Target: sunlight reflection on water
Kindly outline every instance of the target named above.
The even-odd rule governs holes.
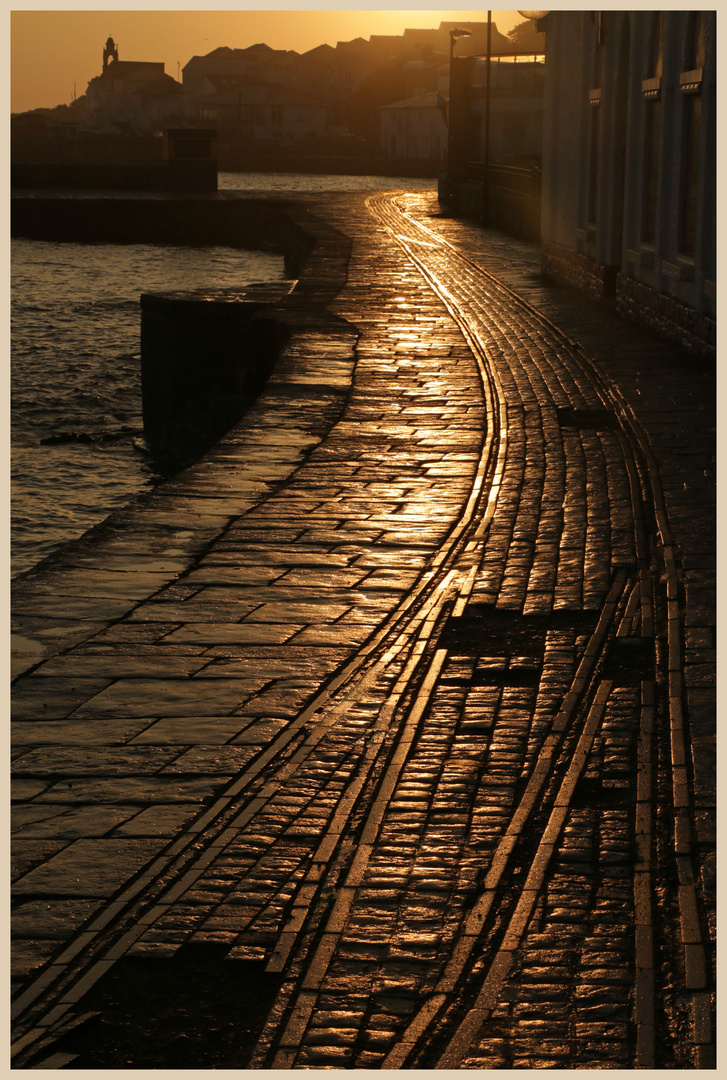
[[[373,190],[406,191],[436,190],[437,179],[376,176],[324,175],[289,173],[247,173],[219,172],[218,177],[218,189],[224,190],[256,191],[262,194],[281,191],[314,192],[373,191]]]

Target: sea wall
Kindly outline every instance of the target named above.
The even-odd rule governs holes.
[[[351,242],[291,201],[217,196],[197,198],[79,198],[13,197],[11,234],[35,239],[88,243],[218,244],[283,253],[290,281],[236,290],[204,290],[141,295],[141,379],[145,439],[160,468],[171,473],[201,456],[241,418],[265,385],[292,333],[302,326],[330,323],[331,317],[323,307],[343,285]]]
[[[11,167],[11,185],[13,190],[32,189],[79,189],[154,192],[168,191],[213,192],[217,190],[217,161],[200,161],[182,162],[174,161],[145,164],[125,164],[89,162],[13,163]]]
[[[310,231],[302,230],[289,201],[218,195],[210,196],[179,195],[100,197],[13,196],[11,200],[11,236],[62,242],[97,243],[140,243],[221,245],[283,253],[286,258],[286,269],[295,277],[316,243]]]
[[[415,178],[434,178],[442,167],[442,161],[430,158],[391,158],[383,155],[323,154],[319,152],[305,152],[296,147],[290,154],[255,151],[239,154],[220,152],[217,169],[222,172],[300,173],[318,175],[370,176],[401,176]]]
[[[236,423],[262,390],[289,335],[283,314],[274,304],[292,290],[292,282],[239,291],[223,290],[141,294],[141,379],[144,434],[147,445],[157,458],[165,458],[171,465],[196,459]]]
[[[352,241],[298,204],[288,207],[291,229],[306,236],[310,252],[293,291],[269,306],[290,335],[282,347],[267,382],[244,416],[203,456],[118,508],[75,540],[70,540],[13,580],[13,672],[19,675],[52,654],[78,644],[129,613],[130,602],[147,594],[150,574],[156,591],[199,563],[199,559],[232,521],[266,499],[294,473],[331,430],[346,406],[355,364],[356,327],[332,313],[329,306],[346,282]],[[80,581],[84,596],[66,594],[69,580]],[[116,576],[123,578],[124,588],[107,591],[106,582]]]

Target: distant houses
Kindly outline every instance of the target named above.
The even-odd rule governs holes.
[[[195,56],[183,67],[183,84],[189,118],[195,122],[219,124],[221,154],[241,155],[251,140],[277,143],[282,148],[296,140],[310,150],[312,140],[327,148],[343,146],[341,140],[354,138],[366,142],[369,155],[401,162],[429,163],[431,175],[441,168],[446,156],[447,128],[441,88],[447,89],[449,37],[443,23],[439,30],[406,32],[399,36],[378,36],[316,47],[303,54],[273,50],[261,44],[244,49],[217,48],[205,56]]]
[[[435,29],[407,29],[402,35],[379,35],[313,48],[304,53],[274,49],[261,42],[244,48],[221,46],[186,61],[177,80],[165,72],[163,63],[128,59],[112,37],[104,44],[102,70],[90,80],[86,94],[74,104],[72,119],[84,133],[145,137],[160,136],[165,127],[185,125],[217,127],[220,167],[235,167],[256,152],[289,154],[291,145],[309,153],[369,156],[383,169],[387,160],[404,169],[409,161],[420,174],[435,175],[447,159],[450,35],[456,24],[444,21]],[[13,122],[14,145],[27,153],[42,157],[59,144],[58,127],[70,122],[55,109],[50,122],[54,133],[14,117]],[[486,47],[486,22],[462,24],[469,36],[457,42],[460,56],[474,55]],[[492,42],[501,52],[516,47],[493,26]],[[28,149],[36,132],[40,146]]]
[[[102,72],[90,81],[85,98],[84,126],[91,131],[109,131],[115,127],[140,132],[157,132],[171,124],[217,124],[220,134],[220,151],[239,156],[248,140],[278,142],[356,138],[368,141],[370,152],[397,160],[431,161],[432,172],[441,167],[446,155],[447,119],[441,100],[448,97],[450,32],[455,23],[441,23],[437,29],[408,29],[401,35],[380,35],[316,47],[304,53],[273,49],[261,42],[245,48],[217,47],[204,56],[192,56],[181,70],[181,83],[165,73],[163,63],[120,59],[118,45],[110,38],[104,47]],[[463,23],[470,36],[458,45],[462,56],[485,47],[486,23]],[[502,50],[513,45],[494,28],[494,41]]]
[[[446,160],[448,128],[446,118],[447,102],[437,90],[426,93],[381,107],[381,149],[390,159],[403,160],[426,159],[443,166]]]
[[[147,131],[183,121],[186,113],[182,88],[172,77],[165,74],[164,63],[118,60],[118,49],[110,37],[104,51],[104,63],[102,73],[90,80],[86,94],[86,126],[91,130],[104,130],[120,123],[133,125],[138,131]]]
[[[217,127],[220,150],[229,150],[242,141],[251,140],[272,141],[292,141],[323,137],[328,133],[328,107],[324,101],[297,93],[288,87],[265,82],[249,82],[225,76],[213,76],[209,80],[216,88],[195,100],[194,107],[195,117],[200,123]]]
[[[254,82],[290,83],[295,77],[299,53],[283,50],[275,50],[264,44],[257,44],[244,49],[221,47],[215,49],[205,56],[193,56],[182,68],[183,87],[186,98],[192,102],[218,89],[220,78],[245,79]]]

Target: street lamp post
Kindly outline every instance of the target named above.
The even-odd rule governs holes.
[[[487,29],[486,91],[485,131],[484,166],[483,198],[482,203],[482,224],[485,226],[489,224],[490,183],[489,170],[490,111],[490,74],[491,52],[491,12],[488,10]],[[537,21],[550,13],[546,10],[518,10],[518,14],[527,20]]]
[[[449,95],[448,128],[447,171],[447,188],[448,200],[452,200],[454,191],[453,187],[452,166],[452,115],[453,93],[453,59],[454,47],[458,39],[472,36],[469,30],[455,28],[450,31],[449,72]]]
[[[489,204],[490,188],[489,165],[490,131],[490,107],[491,85],[491,11],[488,10],[487,15],[486,73],[485,100],[484,151],[484,165],[482,203],[482,225],[489,225]]]

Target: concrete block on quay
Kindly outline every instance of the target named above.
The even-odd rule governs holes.
[[[289,282],[237,291],[226,290],[141,294],[141,369],[144,436],[154,451],[174,459],[194,460],[234,426],[264,386],[290,333],[285,325],[273,312],[273,305],[291,292],[294,283]]]

